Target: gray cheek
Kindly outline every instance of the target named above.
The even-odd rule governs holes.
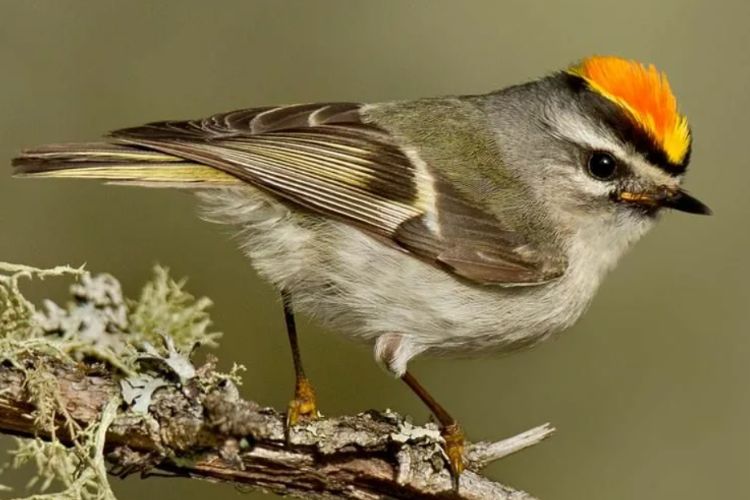
[[[550,211],[558,214],[558,218],[565,219],[572,217],[584,217],[590,215],[605,215],[615,209],[609,195],[615,189],[612,184],[600,182],[590,178],[579,170],[571,171],[576,167],[569,166],[569,172],[557,172],[555,176],[550,176],[543,187],[543,194]]]

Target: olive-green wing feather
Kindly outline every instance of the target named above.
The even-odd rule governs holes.
[[[359,104],[333,103],[250,109],[215,115],[201,120],[159,122],[113,132],[111,138],[115,145],[112,152],[118,162],[130,152],[143,160],[139,165],[148,169],[147,160],[160,163],[159,169],[190,168],[211,167],[224,174],[266,190],[286,202],[353,225],[447,271],[477,283],[513,286],[543,283],[557,277],[565,270],[564,259],[550,249],[537,247],[504,221],[499,220],[468,201],[427,165],[407,154],[397,138],[364,118]],[[27,152],[14,162],[22,173],[34,175],[71,168],[85,175],[80,149],[66,157],[64,147],[49,166],[39,167],[39,150]],[[100,161],[95,168],[107,168]]]
[[[275,194],[287,201],[306,208],[351,222],[383,236],[391,235],[403,221],[420,213],[413,203],[415,179],[410,165],[384,132],[361,122],[359,118],[359,105],[344,103],[303,105],[244,110],[217,115],[201,120],[177,122],[161,122],[114,132],[111,136],[121,143],[154,149],[178,157],[209,165]]]

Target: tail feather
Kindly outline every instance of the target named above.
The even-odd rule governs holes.
[[[14,176],[22,177],[75,178],[102,179],[110,183],[139,185],[153,187],[218,187],[241,183],[238,179],[214,168],[148,149],[102,142],[46,145],[24,151],[17,157],[13,159]]]

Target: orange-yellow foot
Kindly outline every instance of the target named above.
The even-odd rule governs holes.
[[[315,392],[311,384],[307,378],[302,378],[297,381],[295,389],[295,398],[289,403],[286,422],[287,430],[302,421],[307,420],[313,420],[318,419],[319,415],[317,408]]]
[[[464,435],[457,422],[441,428],[441,434],[445,442],[444,449],[448,458],[448,463],[453,483],[453,487],[454,491],[459,492],[460,477],[464,469]]]

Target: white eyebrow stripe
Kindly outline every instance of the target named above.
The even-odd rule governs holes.
[[[578,114],[562,112],[556,115],[552,115],[553,127],[555,134],[564,140],[588,147],[587,148],[612,152],[622,158],[628,157],[629,155],[624,146],[608,129],[597,125],[588,120],[584,119]]]
[[[628,164],[639,177],[649,179],[657,185],[660,185],[673,187],[680,184],[680,177],[671,176],[662,169],[648,162],[640,155],[636,154],[637,155],[631,155],[627,158]]]

